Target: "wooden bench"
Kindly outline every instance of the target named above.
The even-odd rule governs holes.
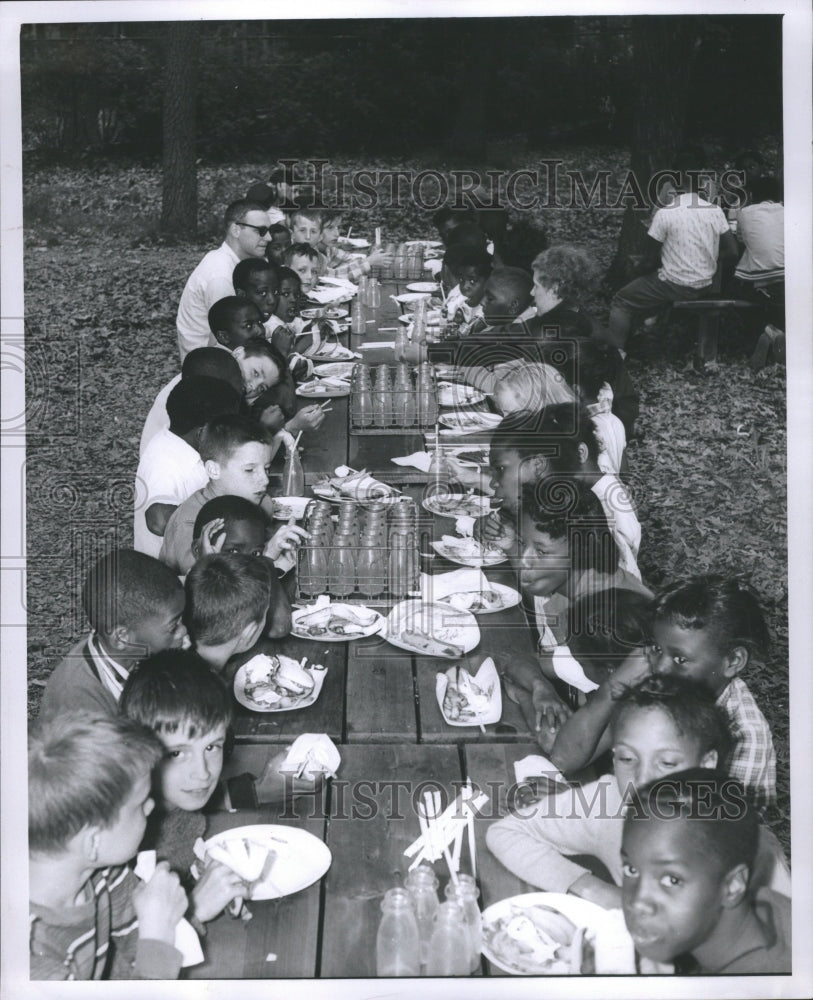
[[[704,363],[717,361],[719,322],[722,315],[737,312],[746,312],[760,309],[759,304],[743,299],[731,299],[717,297],[670,303],[662,320],[665,327],[673,313],[686,314],[698,317],[698,357]]]

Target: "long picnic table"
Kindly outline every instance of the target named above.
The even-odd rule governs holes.
[[[376,935],[384,891],[403,882],[411,860],[402,851],[421,834],[415,805],[425,788],[440,789],[445,809],[467,778],[489,795],[488,803],[474,822],[481,907],[530,889],[488,854],[485,843],[486,826],[505,811],[514,781],[513,762],[535,751],[534,737],[515,703],[504,696],[501,721],[484,727],[450,727],[442,718],[435,691],[436,676],[450,661],[411,654],[375,635],[341,644],[291,637],[267,642],[267,650],[326,665],[327,671],[320,696],[312,706],[294,712],[260,713],[235,705],[235,751],[227,767],[232,774],[248,770],[259,775],[268,757],[303,733],[326,733],[338,745],[342,760],[336,777],[286,807],[262,805],[258,810],[211,815],[207,835],[256,822],[299,826],[325,842],[333,855],[331,866],[320,881],[284,899],[250,902],[253,918],[247,922],[222,914],[210,924],[203,943],[207,961],[183,974],[191,979],[350,978],[375,976]],[[360,436],[349,433],[347,398],[335,398],[330,416],[314,441],[305,440],[303,463],[309,485],[343,464],[366,469],[421,503],[429,475],[393,464],[390,458],[423,449],[421,434]],[[488,655],[498,664],[533,651],[531,632],[520,605],[478,618],[481,640],[465,659],[473,669]],[[391,340],[396,312],[389,296],[398,286],[384,286],[381,309],[373,312],[365,336],[351,337],[349,346],[357,351],[365,341]],[[434,539],[453,529],[452,520],[425,514],[420,522]],[[435,555],[421,559],[424,572],[448,572],[458,567]],[[391,346],[362,352],[366,363],[393,362]],[[484,570],[489,581],[512,583],[512,571],[501,566]],[[433,864],[442,889],[449,877],[444,861]],[[482,974],[503,975],[483,959]],[[472,870],[464,847],[461,870]]]

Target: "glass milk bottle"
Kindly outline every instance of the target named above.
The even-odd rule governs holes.
[[[445,889],[446,899],[457,903],[462,907],[469,941],[469,971],[474,972],[479,968],[481,947],[481,916],[477,900],[479,895],[476,883],[472,876],[464,874],[458,874],[458,886],[450,881]]]
[[[469,972],[469,936],[466,929],[463,910],[458,903],[448,901],[441,904],[436,911],[432,936],[429,944],[427,964],[427,976],[467,976]]]
[[[421,954],[421,964],[426,965],[428,960],[429,944],[434,928],[434,917],[439,905],[437,892],[438,886],[438,880],[432,868],[423,864],[409,873],[405,881],[406,888],[410,895],[415,909],[419,933]]]
[[[407,891],[401,888],[394,888],[387,891],[381,904],[383,915],[378,929],[376,943],[376,974],[380,977],[417,977],[420,973],[420,955],[418,926],[410,897]]]

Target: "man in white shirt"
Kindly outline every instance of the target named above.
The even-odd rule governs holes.
[[[267,212],[256,202],[241,199],[229,205],[224,215],[225,237],[220,247],[207,253],[189,277],[180,299],[176,322],[181,362],[190,350],[198,347],[217,346],[208,324],[209,309],[220,299],[235,294],[232,279],[234,268],[240,261],[252,257],[262,258],[270,238]]]

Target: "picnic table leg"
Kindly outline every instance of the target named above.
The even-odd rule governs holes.
[[[701,315],[698,322],[698,357],[703,364],[716,362],[718,354],[718,338],[720,318],[717,312]]]

